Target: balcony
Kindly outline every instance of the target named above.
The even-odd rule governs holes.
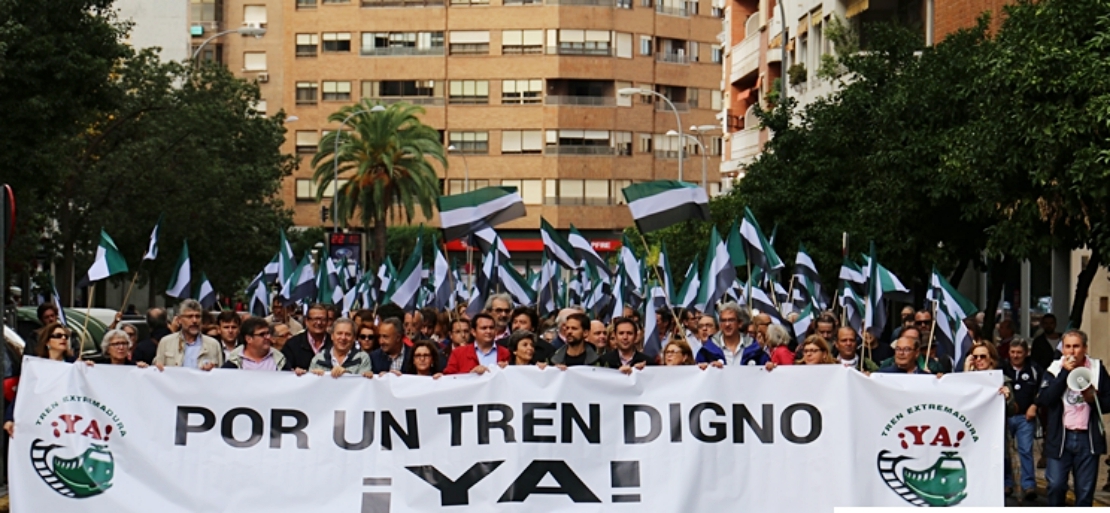
[[[656,55],[656,61],[675,64],[689,64],[689,59],[684,52],[677,52],[673,53],[669,52],[658,52]]]
[[[373,48],[360,48],[360,55],[365,57],[374,56],[440,56],[444,55],[444,47],[419,48],[415,47],[399,46],[397,47]]]
[[[616,5],[616,0],[547,0],[544,2],[548,5],[561,5],[584,6],[612,7]]]
[[[446,7],[446,0],[361,0],[361,7],[366,8],[394,8],[417,7]]]
[[[611,107],[616,105],[616,99],[611,97],[596,96],[561,95],[547,95],[544,104],[551,105],[584,106],[607,107]]]
[[[442,106],[446,103],[444,97],[409,97],[387,96],[385,97],[369,98],[370,102],[386,105],[398,103],[407,103],[415,105]]]
[[[752,163],[761,151],[760,136],[760,128],[751,128],[730,134],[729,144],[730,160],[734,162],[735,170],[744,167]]]
[[[691,109],[689,103],[683,102],[675,102],[671,101],[675,109],[679,112],[687,112]],[[655,110],[658,112],[670,112],[671,110],[670,106],[666,102],[662,101],[656,101],[655,104]]]
[[[547,54],[552,55],[585,56],[608,57],[612,55],[612,48],[589,48],[573,46],[567,46],[563,46],[547,47]]]
[[[544,155],[564,155],[587,156],[610,156],[617,155],[616,148],[609,146],[588,146],[590,145],[572,146],[547,146],[544,150]]]
[[[673,16],[684,17],[689,17],[689,12],[686,8],[678,7],[666,6],[659,2],[656,7],[656,12],[662,14]]]
[[[748,76],[758,71],[759,63],[759,37],[757,32],[731,48],[730,57],[731,64],[730,73],[730,83],[735,83]]]

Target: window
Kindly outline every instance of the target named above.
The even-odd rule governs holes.
[[[710,136],[709,141],[707,145],[707,149],[709,156],[718,156],[722,155],[723,147],[723,136]]]
[[[488,85],[488,81],[484,80],[453,80],[449,82],[449,103],[456,104],[488,104],[489,100]]]
[[[361,0],[361,6],[365,8],[384,7],[443,7],[445,4],[444,0]]]
[[[453,31],[449,33],[449,55],[480,55],[489,54],[489,31]]]
[[[489,0],[451,0],[450,2],[451,6],[483,6],[489,4]]]
[[[653,41],[651,36],[646,36],[640,35],[640,56],[648,56],[652,55],[653,45]]]
[[[699,62],[699,56],[700,46],[698,42],[692,41],[688,43],[689,49],[689,62]]]
[[[527,180],[502,180],[500,185],[516,187],[525,204],[542,204],[543,200],[543,195],[542,180],[536,179],[531,179]]]
[[[559,189],[557,198],[558,204],[573,205],[579,205],[584,203],[584,180],[562,179],[558,181]]]
[[[649,92],[645,91],[654,91],[653,85],[649,84],[639,84],[639,88],[646,93],[638,95],[640,99],[640,104],[653,104],[655,100],[655,96]]]
[[[316,0],[296,0],[296,9],[315,9],[317,5]]]
[[[502,132],[502,154],[538,154],[543,152],[543,136],[541,130],[509,131],[507,130]]]
[[[351,0],[323,0],[324,5],[325,4],[349,4]]]
[[[615,155],[615,148],[611,146],[609,131],[564,129],[562,130],[548,130],[545,135],[546,140],[545,153],[559,155]]]
[[[296,34],[296,56],[301,57],[316,56],[319,37],[317,34]]]
[[[215,22],[220,21],[219,13],[216,4],[216,0],[191,0],[191,14],[190,19],[192,23]]]
[[[584,202],[588,205],[607,205],[611,203],[610,198],[610,182],[607,180],[584,180]]]
[[[443,92],[444,82],[429,80],[405,80],[401,81],[362,81],[362,97],[376,99],[388,103],[403,101],[414,104],[435,105],[443,105]]]
[[[715,18],[719,18],[723,19],[725,15],[725,11],[723,7],[721,7],[714,5],[711,11],[711,16]]]
[[[699,4],[698,0],[688,0],[686,3],[686,10],[688,15],[695,15],[699,14]]]
[[[619,58],[633,58],[633,42],[632,34],[628,33],[616,33],[616,56]]]
[[[711,59],[712,63],[723,63],[723,48],[718,45],[714,45],[711,49]]]
[[[653,153],[653,138],[652,134],[640,133],[636,135],[638,140],[637,153]]]
[[[640,6],[643,7],[649,7],[649,8],[653,6],[653,1],[651,0],[641,0],[640,2]]]
[[[719,90],[711,90],[711,102],[710,109],[718,111],[722,109],[722,92]]]
[[[542,97],[543,81],[539,79],[531,80],[502,80],[502,104],[520,104],[541,103]]]
[[[296,153],[314,153],[317,151],[320,137],[317,131],[303,131],[299,130],[295,132],[296,140]]]
[[[263,5],[245,5],[243,18],[244,24],[256,25],[260,27],[265,27],[267,23],[267,16],[266,7]]]
[[[316,197],[317,186],[316,182],[310,179],[297,179],[295,183],[296,185],[296,200],[300,201],[309,200],[315,201]]]
[[[351,35],[348,31],[344,33],[323,33],[323,45],[322,52],[350,52],[351,48]]]
[[[557,34],[557,53],[563,55],[580,55],[607,56],[612,54],[610,42],[612,34],[608,31],[568,29],[558,29]],[[551,30],[549,34],[557,31]]]
[[[623,95],[617,94],[616,103],[618,107],[632,107],[633,95]],[[613,84],[618,92],[619,90],[632,87],[632,82],[627,82],[617,81]]]
[[[620,205],[626,204],[626,202],[622,191],[633,184],[633,180],[613,180],[612,185],[612,191],[614,199],[614,203]]]
[[[542,5],[543,1],[541,0],[503,0],[503,5],[509,6],[510,5]]]
[[[256,101],[253,107],[253,109],[257,115],[265,116],[267,111],[267,102],[265,99],[261,99]]]
[[[680,146],[677,136],[671,136],[663,134],[656,134],[653,136],[655,149],[654,153],[656,158],[677,158]]]
[[[458,152],[470,154],[488,154],[488,132],[449,132],[449,145],[454,146]]]
[[[296,82],[296,104],[317,104],[317,84],[314,82]]]
[[[266,52],[246,52],[243,54],[244,58],[244,71],[264,71],[267,69],[266,58]]]
[[[444,39],[444,32],[380,32],[376,33],[364,32],[361,36],[361,46],[360,53],[365,56],[384,55],[443,55]]]
[[[617,0],[616,2],[616,6],[617,8],[626,9],[632,9],[632,0]]]
[[[699,108],[699,96],[700,90],[696,88],[687,88],[686,96],[688,105],[692,108]]]
[[[632,132],[613,132],[612,137],[612,144],[615,149],[616,155],[623,156],[632,156]]]
[[[468,184],[462,179],[452,179],[447,182],[448,194],[451,195],[472,191],[489,186],[489,180],[483,179],[470,179]],[[463,189],[468,185],[469,191]]]
[[[504,30],[502,33],[502,54],[508,55],[521,54],[543,54],[543,30]]]
[[[324,81],[322,85],[323,93],[322,101],[347,101],[351,100],[351,81]]]

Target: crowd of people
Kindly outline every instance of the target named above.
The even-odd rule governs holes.
[[[1001,369],[1005,376],[1006,426],[1020,461],[1016,482],[1007,453],[1005,483],[1007,496],[1019,485],[1024,501],[1036,500],[1034,440],[1039,427],[1043,434],[1041,462],[1046,468],[1049,504],[1062,506],[1068,486],[1068,472],[1073,472],[1076,505],[1091,505],[1097,478],[1098,455],[1107,453],[1098,405],[1110,405],[1110,378],[1098,360],[1087,356],[1087,336],[1081,331],[1056,332],[1056,318],[1050,314],[1041,319],[1042,332],[1032,343],[1015,335],[1011,320],[1000,322],[997,339],[984,337],[978,326],[969,326],[975,339],[969,351],[955,359],[940,354],[929,333],[935,328],[930,310],[903,309],[902,322],[891,334],[889,343],[841,324],[831,311],[818,316],[805,333],[797,336],[765,314],[753,313],[735,303],[720,303],[715,314],[666,308],[655,311],[655,337],[645,336],[643,319],[631,308],[608,324],[588,317],[581,308],[567,308],[544,320],[532,308],[514,307],[509,295],[491,295],[483,312],[469,317],[462,311],[444,312],[428,309],[406,312],[394,305],[352,312],[345,318],[334,306],[314,304],[302,311],[274,302],[272,315],[263,318],[232,311],[206,312],[196,300],[182,301],[171,318],[163,308],[152,308],[145,313],[149,335],[140,341],[135,325],[114,323],[101,341],[99,357],[87,361],[74,351],[73,333],[59,321],[55,306],[46,303],[37,310],[43,325],[22,351],[41,358],[92,365],[133,365],[137,367],[287,371],[297,375],[378,377],[387,374],[436,377],[466,373],[483,374],[495,366],[534,365],[545,367],[600,366],[630,374],[649,365],[715,367],[756,364],[770,371],[784,365],[838,365],[866,373],[942,375],[951,372]],[[1082,366],[1093,371],[1093,386],[1079,392],[1067,387],[1067,374]],[[12,436],[14,388],[6,379],[4,393],[9,394],[4,429]],[[10,377],[19,378],[20,350],[9,345]]]

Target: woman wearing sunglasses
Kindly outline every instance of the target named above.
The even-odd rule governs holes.
[[[379,347],[378,337],[375,325],[369,322],[362,322],[359,326],[356,343],[358,349],[367,353],[368,355]]]
[[[35,356],[56,361],[72,363],[76,360],[70,341],[70,330],[60,323],[52,322],[43,327],[38,333],[38,343]],[[3,427],[10,437],[14,435],[14,408],[15,398],[6,405]]]

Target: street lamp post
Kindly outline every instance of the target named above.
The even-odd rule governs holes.
[[[622,96],[641,95],[652,95],[663,99],[675,115],[677,132],[680,138],[680,144],[678,156],[678,180],[683,181],[684,144],[682,137],[683,136],[681,119],[679,113],[671,100],[664,95],[655,91],[629,87],[631,88],[622,88],[617,91],[618,95]]]
[[[356,115],[366,113],[375,113],[384,111],[386,108],[380,105],[376,105],[368,110],[360,110],[353,112],[342,121],[334,139],[335,144],[333,154],[333,183],[332,206],[333,228],[333,233],[338,233],[338,220],[336,208],[336,201],[338,190],[338,147],[339,139],[342,133],[342,127],[346,125],[349,120]]]
[[[706,188],[707,184],[707,153],[705,147],[697,137],[689,134],[681,135],[681,136],[694,142],[700,147],[702,154],[702,176],[701,187],[708,192]],[[675,130],[671,130],[666,133],[666,135],[671,136],[680,135]]]
[[[253,36],[260,39],[266,32],[266,28],[256,27],[244,26],[236,29],[226,30],[215,34],[203,41],[192,54],[191,61],[195,64],[198,56],[203,49],[207,44],[215,39],[228,34],[237,33],[246,36]]]
[[[707,132],[715,131],[721,127],[714,125],[693,125],[688,129],[692,133],[696,133],[698,142],[701,147],[703,154],[706,158],[703,158],[702,188],[708,191],[707,187],[706,164],[708,153],[707,149],[701,141],[701,135]]]

